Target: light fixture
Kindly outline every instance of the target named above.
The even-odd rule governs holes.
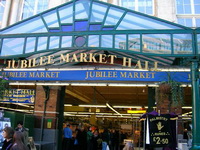
[[[38,85],[43,85],[56,86],[68,86],[69,84],[70,83],[60,82],[50,82],[52,83],[48,82],[50,83],[46,82],[48,83],[39,82],[35,84]]]
[[[10,82],[9,85],[35,85],[35,83],[33,82]]]
[[[79,107],[95,107],[106,108],[106,106],[104,105],[79,105]]]
[[[158,68],[159,71],[166,72],[188,72],[191,70],[187,68],[165,68],[167,69],[163,68]]]
[[[106,106],[116,113],[122,117],[122,114],[121,114],[113,108],[110,104],[106,103]]]
[[[72,106],[72,104],[64,104],[64,106]]]
[[[71,83],[71,86],[107,86],[107,83]]]
[[[140,113],[141,114],[146,113],[146,110],[127,110],[127,113],[133,114],[137,114]]]
[[[148,87],[159,87],[159,85],[155,84],[148,84]]]
[[[14,111],[23,112],[29,113],[33,113],[33,110],[29,110],[21,109],[16,109],[5,107],[0,107],[2,109],[10,110]]]
[[[113,84],[115,83],[111,83],[107,85],[110,86],[116,86],[129,87],[146,87],[148,85],[144,84],[115,84],[117,83]]]
[[[114,105],[113,108],[138,108],[139,109],[143,107],[140,106],[122,106],[124,105],[120,106]]]
[[[118,118],[119,116],[95,116],[98,118]],[[123,116],[123,119],[131,119],[135,118],[139,119],[139,117],[125,116]],[[120,117],[120,118],[121,118],[122,117]]]
[[[191,118],[189,117],[182,117],[183,120],[191,120]]]
[[[96,114],[98,116],[103,116],[108,115],[117,116],[119,115],[114,113],[110,113],[96,112],[70,112],[66,111],[68,112],[63,112],[70,115],[73,114],[86,114],[84,115]],[[120,114],[124,117],[125,116],[141,116],[141,114]]]
[[[190,106],[183,106],[182,109],[192,109],[192,107]]]

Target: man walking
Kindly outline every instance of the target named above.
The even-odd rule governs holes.
[[[70,124],[66,124],[68,125],[64,128],[63,133],[64,138],[63,141],[63,150],[71,150],[71,146],[72,134],[72,130],[70,128]]]

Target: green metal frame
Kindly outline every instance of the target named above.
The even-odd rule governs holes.
[[[23,57],[30,57],[38,54],[45,55],[56,53],[62,51],[65,53],[69,53],[81,50],[88,52],[92,50],[99,51],[108,51],[111,53],[115,53],[134,58],[136,57],[148,60],[154,59],[155,61],[159,61],[169,66],[173,64],[173,58],[182,58],[182,60],[191,64],[193,95],[193,123],[194,127],[193,134],[193,145],[192,149],[200,149],[200,136],[199,105],[199,75],[198,71],[199,67],[200,41],[200,28],[194,29],[190,28],[164,20],[110,4],[93,0],[75,0],[51,9],[27,19],[19,22],[4,29],[0,30],[0,59],[17,59]],[[95,46],[90,45],[90,39],[95,40]],[[81,38],[83,43],[76,42],[79,37]],[[133,43],[138,44],[132,49],[131,47]],[[129,38],[135,35],[139,38]],[[157,48],[164,47],[164,50]],[[81,44],[78,47],[77,44]],[[164,45],[168,45],[165,48]]]
[[[0,41],[0,59],[7,59],[23,57],[27,57],[35,54],[47,52],[53,52],[65,50],[71,50],[75,51],[80,49],[91,50],[95,49],[101,51],[101,50],[114,51],[119,52],[128,53],[132,55],[136,54],[148,56],[169,57],[199,57],[198,50],[194,48],[196,42],[194,37],[199,31],[177,24],[154,17],[150,16],[134,11],[123,8],[113,5],[98,1],[91,1],[84,0],[80,1],[73,1],[41,13],[37,15],[17,23],[4,29],[0,31],[1,36]],[[159,52],[158,50],[148,49],[147,53],[143,47],[145,40],[144,36],[155,36],[149,40],[157,40],[161,37],[166,35],[169,36],[169,41],[165,42],[168,44],[168,48],[167,52]],[[189,37],[187,40],[191,43],[192,49],[179,52],[180,51],[176,52],[174,48],[175,46],[175,35],[188,35]],[[147,19],[148,23],[152,23],[152,25],[140,25],[135,26],[136,28],[132,29],[129,27],[124,27],[120,24],[123,22],[133,24],[139,24],[132,21],[130,22],[126,20],[126,16],[133,17],[139,17],[143,18],[143,20]],[[72,20],[67,23],[63,23],[61,11],[65,8],[72,7],[73,12],[68,13],[73,15]],[[137,34],[140,38],[134,40],[138,40],[139,44],[138,43],[139,50],[131,49],[128,44],[130,41],[129,36]],[[87,40],[83,46],[76,46],[75,41],[77,37],[83,37]],[[101,22],[93,22],[91,18],[96,12],[100,15],[104,15]],[[69,46],[62,46],[62,39],[67,36],[72,39]],[[34,50],[29,52],[26,47],[30,44],[29,38],[35,38],[35,44],[32,46]],[[28,23],[39,20],[42,25],[37,28],[42,28],[43,32],[39,32],[40,29],[38,29],[30,24]],[[96,46],[89,46],[89,37],[95,36],[99,38],[97,38]],[[92,7],[97,5],[101,6],[106,9],[106,13],[101,13],[96,10],[92,9]],[[116,40],[116,35],[127,37],[120,40],[122,40],[121,44],[124,44],[123,49],[115,46],[121,43]],[[80,22],[84,23],[86,20],[85,29],[82,31],[77,30],[76,22],[77,24]],[[103,46],[103,41],[105,36],[111,39],[109,46]],[[52,37],[59,39],[57,44],[55,48],[51,48],[50,44],[56,40],[51,40]],[[117,19],[116,23],[112,25],[107,25],[108,19]],[[72,30],[70,31],[62,31],[62,27],[67,26],[67,25],[71,26]],[[88,5],[89,10],[76,10],[80,6],[85,7],[83,6]],[[87,18],[81,18],[76,19],[76,16],[80,15],[84,13],[88,15]],[[90,30],[90,26],[95,25],[99,25],[99,30]],[[116,18],[117,16],[111,11],[120,11],[121,17]],[[158,26],[162,29],[156,29],[153,24],[155,21]],[[9,45],[11,43],[14,43],[19,40],[20,41],[18,45],[13,44],[13,47]],[[148,45],[156,47],[156,42],[148,44]],[[57,19],[52,20],[48,21],[50,17],[56,17],[57,15]],[[42,49],[37,49],[43,44],[47,45]],[[48,40],[45,40],[40,43],[41,38],[45,38]],[[16,47],[19,47],[17,52],[13,52]],[[23,27],[26,30],[27,27],[29,32],[23,31]],[[177,40],[185,41],[186,39],[181,38]],[[119,29],[123,27],[124,29]],[[162,39],[159,41],[162,42]],[[141,28],[143,29],[136,29]]]

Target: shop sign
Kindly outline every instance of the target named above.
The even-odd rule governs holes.
[[[117,63],[118,56],[116,55],[110,55],[95,53],[81,53],[79,54],[69,54],[63,55],[65,54],[60,54],[60,56],[58,58],[53,55],[38,57],[31,59],[17,60],[19,61],[13,60],[8,60],[6,69],[18,69],[33,68],[41,66],[52,65],[57,65],[71,63],[80,63],[84,62],[89,63],[96,63],[103,64],[112,65],[116,64],[121,65],[124,67],[143,70],[143,69],[147,70],[156,71],[158,68],[158,62],[155,61],[153,66],[151,69],[149,66],[149,61],[144,61],[144,66],[142,66],[141,60],[137,60],[137,62],[136,63],[132,63],[132,58],[124,57],[123,56],[121,64],[120,64]]]
[[[142,71],[112,70],[58,70],[50,71],[52,70],[38,71],[28,71],[28,68],[27,71],[3,71],[3,74],[8,77],[9,77],[9,80],[13,80],[24,81],[22,80],[31,81],[95,81],[99,80],[104,81],[113,81],[111,80],[118,81],[138,81],[153,82],[168,81],[169,75],[173,81],[180,82],[187,82],[185,83],[191,82],[190,77],[190,72],[169,72],[149,71]]]
[[[161,147],[170,146],[172,142],[172,133],[170,125],[170,115],[166,114],[162,114],[160,115],[155,115],[157,116],[152,115],[148,115],[148,126],[146,126],[150,128],[146,131],[150,131],[149,132],[147,135],[149,135],[149,139],[150,143],[149,143],[151,147]]]
[[[6,90],[4,93],[4,97],[2,101],[3,102],[19,103],[24,103],[33,104],[35,99],[35,90],[33,89],[9,89],[11,90]]]

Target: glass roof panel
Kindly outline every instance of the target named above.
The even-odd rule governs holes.
[[[192,35],[190,34],[175,34],[173,35],[173,39],[174,53],[177,54],[188,54],[192,53]]]
[[[99,35],[89,35],[88,38],[89,38],[88,45],[90,47],[99,47]]]
[[[102,35],[101,38],[101,47],[103,47],[112,48],[113,46],[113,36],[111,35]]]
[[[107,10],[108,6],[101,4],[99,4],[94,2],[92,6],[91,14],[90,18],[90,22],[102,22],[104,18],[105,14]]]
[[[29,19],[23,22],[17,24],[6,29],[1,32],[0,33],[3,34],[10,34],[25,33],[36,33],[47,32],[47,30],[44,24],[44,23],[38,15],[37,17],[35,17],[31,19]]]
[[[67,5],[66,5],[58,9],[60,20],[61,24],[66,23],[72,23],[73,21],[73,5],[71,4]]]
[[[77,1],[75,7],[75,19],[88,19],[89,17],[90,5],[90,1],[86,1],[88,0],[84,1]]]
[[[38,40],[38,45],[37,49],[38,51],[42,50],[46,50],[47,48],[47,39],[49,38],[45,37],[39,37]]]
[[[142,42],[143,40],[142,47],[143,45],[142,49],[143,53],[155,53],[164,54],[168,54],[172,53],[171,44],[171,38],[170,34],[143,34],[142,37]]]
[[[76,0],[73,1],[41,13],[41,14],[22,21],[0,31],[2,41],[0,47],[2,47],[1,56],[22,54],[23,52],[28,53],[40,51],[42,52],[48,50],[58,48],[69,48],[74,49],[73,47],[76,36],[85,37],[83,47],[99,47],[99,49],[110,48],[118,50],[121,49],[126,51],[146,54],[150,53],[161,54],[182,54],[181,49],[176,49],[176,44],[180,41],[185,44],[184,54],[192,54],[192,36],[188,34],[178,34],[176,33],[183,33],[187,29],[187,33],[191,33],[192,29],[173,23],[154,17],[116,6],[99,1],[85,0]],[[147,52],[143,51],[143,41],[153,38],[152,42],[148,43]],[[159,46],[163,42],[164,46],[161,48],[166,52],[159,52],[154,48]],[[162,33],[168,33],[168,30],[171,30],[169,35],[165,40]],[[151,36],[158,31],[161,35]],[[20,33],[29,33],[27,34],[22,34],[23,38],[20,37]],[[173,34],[177,34],[174,36],[173,42],[171,40]],[[151,34],[147,35],[143,36],[145,32],[146,32]],[[108,34],[106,30],[113,30]],[[159,43],[153,43],[157,39]],[[171,45],[174,42],[174,50]],[[135,30],[137,30],[137,33],[133,34]],[[85,31],[83,32],[75,32],[77,31]],[[30,34],[32,33],[39,33],[37,34]],[[10,34],[17,34],[15,35],[8,35]],[[183,29],[181,30],[175,30],[177,29]],[[199,35],[198,38],[199,43]],[[58,33],[51,33],[56,32]]]
[[[101,29],[101,24],[90,24],[89,29],[91,31],[97,31]]]
[[[23,52],[24,42],[24,38],[7,38],[3,40],[3,42],[1,52],[1,56],[13,55],[22,54]]]
[[[126,43],[127,39],[126,40],[126,35],[122,35],[124,34],[120,35],[122,34],[118,35],[115,35],[115,48],[122,49],[127,49],[126,46],[126,44],[122,44],[122,43]]]
[[[30,52],[34,52],[35,50],[36,38],[34,37],[29,37],[28,39],[27,37],[26,43],[25,52],[29,53]]]
[[[76,21],[74,22],[75,26],[75,31],[86,31],[88,26],[88,21]]]
[[[116,25],[120,19],[124,12],[125,11],[117,8],[111,7],[108,12],[108,14],[106,18],[105,24],[103,25]]]
[[[132,51],[135,51],[139,52],[140,50],[140,35],[138,34],[129,34],[128,37],[128,49]],[[127,43],[120,43],[121,45],[124,44],[124,45]]]
[[[144,16],[130,12],[128,12],[123,19],[117,28],[117,30],[126,30],[143,29],[181,29],[180,27],[163,22],[149,17]]]
[[[59,36],[51,36],[50,39],[49,47],[50,49],[59,48],[60,38]]]
[[[48,12],[42,15],[42,16],[44,19],[48,27],[48,28],[53,27],[59,27],[58,19],[57,15],[57,11],[55,10]]]
[[[62,39],[61,43],[62,41],[61,45],[61,48],[70,47],[72,46],[72,36],[63,36]]]

